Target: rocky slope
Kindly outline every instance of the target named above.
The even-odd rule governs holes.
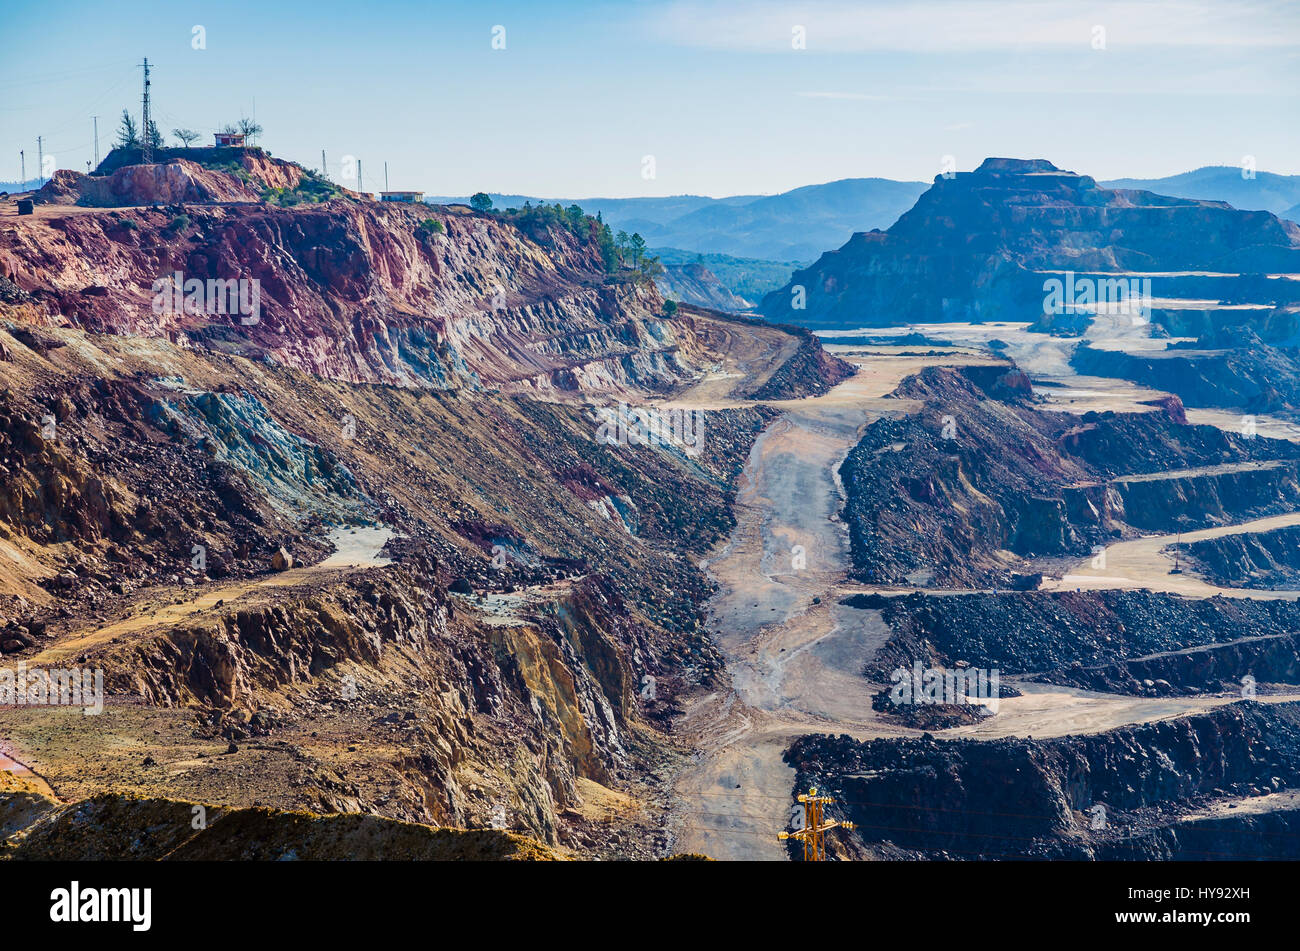
[[[1197,541],[1186,546],[1186,553],[1200,572],[1220,586],[1274,589],[1293,589],[1300,584],[1300,527],[1293,526],[1262,532],[1244,533]]]
[[[889,230],[858,233],[836,251],[827,252],[812,266],[795,273],[786,287],[765,297],[758,309],[772,319],[815,327],[847,328],[936,321],[1031,320],[1043,312],[1045,275],[1063,271],[1100,271],[1112,274],[1189,271],[1294,273],[1300,270],[1300,228],[1269,213],[1240,211],[1223,203],[1164,197],[1147,192],[1103,189],[1091,178],[1060,170],[1047,161],[989,158],[975,172],[936,177],[934,184]]]
[[[279,693],[308,687],[337,698],[341,664],[363,667],[354,677],[386,697],[417,663],[443,682],[430,703],[412,705],[404,689],[384,715],[432,717],[414,739],[392,755],[395,790],[339,793],[332,785],[300,802],[312,782],[262,787],[256,798],[293,808],[361,810],[424,822],[481,825],[497,801],[510,802],[513,823],[553,842],[560,833],[559,812],[575,803],[577,779],[624,784],[644,765],[652,747],[626,736],[671,722],[674,693],[716,667],[699,619],[708,584],[678,552],[703,552],[732,524],[728,501],[748,447],[769,414],[752,410],[709,414],[704,451],[694,459],[660,449],[597,445],[595,424],[581,408],[482,394],[473,400],[409,389],[351,388],[290,370],[155,345],[142,358],[128,341],[74,336],[44,358],[15,342],[15,390],[7,421],[4,541],[22,554],[18,575],[6,577],[0,650],[29,664],[68,641],[81,662],[104,668],[111,697],[135,698],[153,708],[214,710],[203,729],[213,752],[258,712],[302,708]],[[360,590],[301,582],[267,602],[262,593],[277,548],[310,565],[329,549],[322,529],[345,518],[386,521],[407,536],[393,556],[414,575]],[[62,793],[84,765],[98,730],[66,752],[45,751],[46,719],[40,717],[7,735],[55,764],[42,764]],[[147,624],[123,638],[95,640],[95,630],[209,590],[219,603],[190,622]],[[498,592],[508,623],[486,626],[461,618],[456,635],[445,630],[457,590]],[[77,789],[82,796],[114,788],[166,795],[171,789],[120,776]],[[489,771],[501,796],[474,809],[456,804],[461,786],[485,789]],[[193,795],[236,804],[244,801],[220,772]],[[646,676],[659,679],[654,704],[635,703]],[[161,763],[190,757],[167,745],[148,754]],[[454,779],[454,764],[474,764],[475,780]],[[352,743],[365,738],[377,714],[354,727]],[[141,373],[167,361],[167,379]],[[43,416],[56,417],[56,432],[42,433]],[[232,377],[244,382],[238,391],[220,391]],[[470,598],[462,609],[471,618],[480,610]]]
[[[562,858],[560,853],[526,837],[503,831],[438,829],[365,815],[316,815],[259,808],[234,809],[171,799],[149,799],[105,794],[66,806],[33,794],[0,800],[0,830],[12,833],[0,841],[0,861],[320,861],[324,860],[505,861],[552,861]],[[196,809],[202,811],[204,826],[195,830]]]
[[[751,303],[733,293],[703,264],[693,262],[679,265],[665,265],[665,273],[656,281],[660,291],[665,297],[691,304],[716,310],[737,312],[750,309]]]
[[[219,147],[215,148],[165,148],[158,150],[154,161],[145,165],[139,150],[115,148],[89,176],[62,168],[32,196],[37,204],[119,207],[185,203],[255,202],[271,196],[282,200],[302,190],[302,197],[313,195],[312,201],[350,193],[293,163],[277,159],[258,147]]]
[[[0,274],[14,286],[19,320],[50,326],[66,326],[101,333],[159,336],[207,349],[269,358],[316,375],[352,382],[376,382],[444,388],[498,386],[522,392],[606,390],[625,384],[664,388],[689,377],[693,343],[680,327],[660,315],[661,301],[654,289],[634,284],[607,284],[597,247],[555,228],[538,243],[497,218],[459,211],[337,199],[309,207],[281,208],[263,204],[182,205],[31,220],[0,233]],[[154,283],[178,273],[184,281],[258,281],[258,314],[156,312]]]
[[[839,469],[847,497],[844,516],[849,527],[855,578],[871,583],[1010,584],[1010,575],[1028,556],[1086,554],[1092,545],[1145,530],[1177,530],[1180,526],[1199,527],[1292,510],[1300,496],[1300,452],[1292,443],[1228,434],[1214,427],[1187,425],[1177,404],[1144,414],[1091,413],[1081,417],[1037,409],[1026,377],[1011,365],[1002,368],[930,369],[903,382],[896,395],[925,401],[919,414],[873,422]]]
[[[1178,395],[1187,406],[1231,409],[1246,414],[1274,414],[1293,415],[1300,407],[1300,362],[1296,348],[1269,346],[1249,332],[1244,340],[1238,339],[1225,347],[1213,345],[1222,341],[1205,340],[1194,348],[1170,348],[1163,351],[1138,353],[1093,348],[1083,344],[1075,350],[1070,363],[1080,374],[1127,379],[1149,387]]]
[[[786,756],[797,771],[797,789],[815,786],[837,798],[837,813],[857,823],[856,832],[838,834],[839,854],[850,856],[884,846],[904,850],[903,857],[950,859],[1002,858],[1065,859],[1262,859],[1295,857],[1292,834],[1268,835],[1260,832],[1293,832],[1297,824],[1295,806],[1245,816],[1252,801],[1293,789],[1300,780],[1300,713],[1294,704],[1268,706],[1242,702],[1207,713],[1091,735],[1050,740],[939,741],[930,738],[857,742],[848,737],[808,736],[798,741]],[[1206,813],[1218,805],[1224,818],[1207,821]],[[1235,819],[1227,806],[1240,807],[1243,815]]]
[[[679,753],[669,735],[680,691],[711,682],[719,665],[700,620],[710,586],[697,562],[732,525],[735,485],[753,441],[774,411],[759,407],[707,413],[697,453],[675,445],[606,445],[590,397],[648,404],[722,359],[712,346],[724,315],[666,317],[654,286],[607,277],[594,235],[568,227],[518,227],[506,216],[338,199],[308,204],[205,199],[161,208],[77,209],[55,203],[0,227],[0,467],[0,646],[7,664],[82,664],[104,670],[108,698],[102,716],[66,718],[67,709],[33,706],[6,711],[5,741],[66,800],[118,794],[185,797],[237,810],[260,805],[317,813],[354,813],[434,825],[508,828],[601,857],[651,856],[665,848],[655,820],[658,776]],[[230,313],[154,311],[152,281],[178,271],[198,280],[258,280],[262,304],[255,323]],[[781,358],[765,375],[771,399],[824,391],[845,372],[804,335],[763,327]],[[396,533],[384,560],[321,562],[336,545],[373,525]],[[121,181],[134,201],[178,169],[202,184],[179,160],[141,173],[129,162],[96,181]]]
[[[1300,624],[1300,609],[1291,601],[1214,598],[1200,600],[1142,591],[969,593],[935,597],[916,595],[884,600],[883,613],[891,635],[863,672],[871,683],[887,684],[895,667],[911,668],[914,663],[948,669],[963,663],[979,669],[998,669],[1004,677],[1030,676],[1042,681],[1130,695],[1166,696],[1240,690],[1242,678],[1249,674],[1261,683],[1300,684],[1294,632]],[[870,607],[864,595],[847,599],[849,605]]]

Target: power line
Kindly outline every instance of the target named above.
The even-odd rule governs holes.
[[[819,796],[815,787],[806,794],[800,794],[797,799],[802,806],[804,820],[801,827],[792,833],[780,832],[777,838],[781,840],[794,839],[803,842],[803,858],[805,862],[826,861],[825,833],[835,828],[855,829],[854,823],[845,821],[824,821],[823,807],[835,801],[832,797]]]
[[[119,64],[108,64],[108,65],[57,71],[52,73],[28,75],[20,79],[10,79],[0,80],[0,85],[15,86],[40,85],[56,82],[78,75],[95,72],[104,72],[121,68]]]

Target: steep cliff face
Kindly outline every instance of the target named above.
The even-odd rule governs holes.
[[[1300,353],[1293,347],[1276,347],[1265,344],[1248,331],[1247,339],[1231,343],[1215,340],[1193,348],[1174,347],[1152,353],[1131,353],[1081,345],[1074,350],[1070,363],[1077,372],[1086,375],[1121,378],[1178,395],[1187,406],[1231,409],[1246,414],[1270,413],[1294,413],[1300,406]],[[1221,342],[1228,344],[1224,350],[1215,346]]]
[[[809,268],[796,272],[787,286],[766,296],[759,309],[768,318],[816,327],[888,326],[911,322],[1033,319],[1043,311],[1043,272],[1095,270],[1110,273],[1190,271],[1291,272],[1300,269],[1300,227],[1267,213],[1239,211],[1223,203],[1164,197],[1141,191],[1117,191],[1100,188],[1092,178],[1063,171],[1043,160],[987,159],[975,172],[936,177],[934,185],[886,232],[857,233],[839,250],[828,252]]]
[[[597,247],[561,228],[551,229],[534,241],[499,218],[453,209],[336,199],[319,205],[281,208],[263,204],[191,204],[24,220],[0,234],[0,270],[23,297],[16,316],[32,322],[119,334],[157,336],[229,352],[267,355],[280,362],[332,379],[442,388],[497,386],[523,392],[608,389],[631,384],[660,389],[688,376],[695,345],[684,325],[661,316],[661,301],[653,287],[634,283],[606,284]],[[187,281],[203,281],[200,297],[188,300]],[[183,293],[160,295],[170,283],[179,273]]]

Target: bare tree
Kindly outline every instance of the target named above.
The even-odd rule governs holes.
[[[249,141],[255,140],[263,131],[263,127],[251,119],[241,118],[238,123],[238,131],[245,135]]]

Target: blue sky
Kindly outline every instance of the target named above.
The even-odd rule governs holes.
[[[917,2],[657,2],[588,3],[298,2],[9,2],[0,17],[0,179],[17,179],[22,148],[33,176],[38,134],[61,167],[83,170],[91,154],[91,114],[100,115],[100,154],[106,153],[123,107],[139,117],[141,56],[155,64],[153,92],[161,131],[184,126],[205,132],[255,110],[271,152],[316,167],[325,148],[333,178],[344,154],[361,157],[368,189],[381,189],[383,161],[388,160],[391,187],[454,195],[483,190],[569,197],[765,193],[852,176],[931,180],[947,155],[964,171],[990,155],[1041,157],[1096,178],[1161,176],[1253,155],[1260,170],[1300,174],[1300,3],[1289,1],[1056,2],[1052,0],[921,0]],[[505,50],[492,49],[493,26],[505,27]],[[192,48],[195,25],[205,28],[206,49]],[[654,156],[654,178],[643,176],[643,157]],[[795,27],[802,27],[806,48],[794,49]]]

